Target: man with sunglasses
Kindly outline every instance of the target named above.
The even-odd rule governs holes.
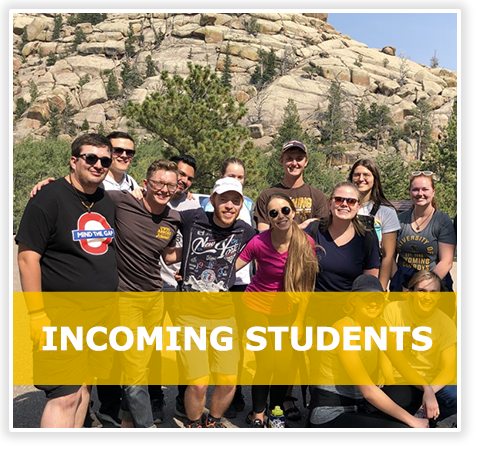
[[[100,308],[90,301],[82,302],[82,306],[69,304],[67,293],[64,299],[56,301],[53,295],[38,292],[115,292],[118,285],[117,263],[112,245],[114,234],[114,204],[100,186],[106,176],[112,161],[110,141],[103,136],[96,134],[85,134],[74,140],[71,146],[70,174],[50,184],[28,202],[15,240],[19,246],[18,259],[21,282],[30,316],[30,335],[34,345],[34,381],[43,385],[34,385],[44,391],[48,400],[41,419],[41,427],[82,427],[88,406],[91,386],[82,385],[56,385],[40,379],[51,370],[63,377],[69,370],[77,370],[93,376],[108,377],[112,363],[107,361],[99,362],[94,352],[81,352],[66,362],[63,355],[53,356],[45,355],[41,348],[45,343],[44,326],[68,326],[68,322],[87,317],[92,326],[107,326],[115,312],[116,304],[112,302]],[[103,310],[103,316],[98,312]]]
[[[176,245],[176,234],[180,221],[179,213],[169,208],[168,204],[178,185],[176,163],[163,160],[157,160],[151,164],[143,181],[145,192],[143,199],[138,200],[131,196],[128,191],[112,190],[107,192],[114,204],[115,241],[119,280],[118,291],[124,292],[120,297],[119,305],[121,326],[128,326],[136,333],[136,326],[144,326],[148,329],[162,323],[164,312],[162,293],[162,282],[159,264],[160,255]],[[146,381],[147,362],[152,351],[148,351],[136,357],[131,357],[126,351],[123,356],[123,371],[126,385],[123,389],[121,402],[125,427],[153,427],[152,411]],[[102,398],[99,418],[115,425],[119,425],[118,411],[120,403],[116,385],[99,387]],[[80,162],[91,163],[94,170],[101,165],[111,165],[111,157],[96,157],[92,152],[77,156]],[[134,292],[154,292],[154,296],[134,297]],[[116,376],[109,380],[101,381],[102,384],[112,383],[120,377]],[[89,176],[83,176],[85,170],[80,168],[83,181]],[[104,169],[102,177],[98,184],[105,178],[107,169]],[[135,317],[142,319],[141,323],[134,323]],[[58,183],[54,182],[45,186],[48,188]],[[43,190],[31,200],[37,200]],[[129,292],[130,298],[126,297],[125,292]],[[107,197],[105,191],[98,189]],[[111,145],[107,139],[102,138]]]
[[[280,161],[284,171],[284,176],[282,182],[270,188],[263,191],[257,199],[255,211],[255,221],[260,232],[269,229],[268,217],[266,211],[266,202],[269,196],[274,193],[281,193],[291,198],[296,208],[296,212],[295,221],[300,224],[309,219],[323,217],[328,215],[328,202],[326,197],[323,192],[305,183],[303,176],[305,168],[308,164],[307,149],[303,142],[297,140],[291,140],[283,145]]]
[[[100,186],[107,191],[120,190],[132,191],[139,187],[136,181],[129,175],[125,172],[129,169],[135,154],[135,145],[134,140],[129,134],[119,131],[114,131],[107,136],[112,146],[112,161],[106,176]],[[49,177],[36,184],[29,195],[32,197],[45,185],[56,179]]]
[[[124,190],[131,191],[139,187],[137,183],[127,172],[132,162],[135,152],[135,143],[133,138],[127,133],[119,131],[114,131],[107,136],[111,143],[113,148],[113,158],[112,165],[110,166],[108,174],[103,183],[104,189],[108,191],[113,190]]]

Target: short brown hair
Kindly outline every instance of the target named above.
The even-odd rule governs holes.
[[[109,139],[102,135],[93,133],[88,134],[84,134],[76,138],[73,142],[71,146],[71,155],[75,157],[80,156],[82,147],[86,145],[94,146],[100,148],[108,148],[109,153],[112,154],[112,146]]]
[[[174,162],[162,159],[160,159],[151,163],[147,171],[146,179],[149,180],[154,173],[159,170],[169,171],[174,172],[177,176],[178,174],[178,167],[176,163]]]

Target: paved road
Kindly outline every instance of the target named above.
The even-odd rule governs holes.
[[[39,426],[41,416],[45,402],[44,393],[37,390],[32,386],[13,386],[13,428],[35,428]],[[184,420],[177,418],[174,414],[174,405],[176,393],[176,387],[172,386],[164,387],[164,391],[166,399],[166,416],[165,423],[160,426],[160,428],[178,428],[183,427]],[[252,408],[251,400],[248,391],[245,396],[246,398],[246,408],[233,419],[225,420],[225,424],[229,427],[248,427],[245,421],[248,411]],[[13,291],[21,291],[18,268],[16,259],[17,253],[17,246],[13,243]],[[301,398],[297,404],[303,412],[303,417],[301,421],[297,422],[289,422],[291,427],[304,427],[307,412],[300,403]],[[97,411],[99,405],[95,390],[94,389],[93,396],[94,407]],[[456,277],[457,268],[455,263],[451,274],[453,279],[456,283]],[[299,398],[300,388],[295,386],[294,396]]]

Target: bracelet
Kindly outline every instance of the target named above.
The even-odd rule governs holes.
[[[45,312],[43,315],[36,316],[34,317],[30,317],[30,321],[35,321],[41,319],[48,316],[47,315]]]
[[[43,312],[45,308],[43,306],[42,308],[35,310],[30,311],[29,310],[28,315],[30,315],[38,313]]]

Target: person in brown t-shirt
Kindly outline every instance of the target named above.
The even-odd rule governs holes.
[[[151,164],[142,185],[146,191],[141,200],[134,199],[131,194],[120,191],[111,191],[110,195],[116,206],[115,220],[116,232],[116,247],[119,275],[119,309],[121,326],[129,327],[135,336],[134,345],[137,341],[137,330],[139,326],[145,327],[150,336],[155,326],[161,326],[164,314],[164,304],[159,259],[161,255],[172,251],[176,244],[176,234],[181,222],[179,213],[171,209],[167,205],[178,186],[178,168],[176,163],[163,160],[157,160]],[[122,427],[154,427],[152,411],[148,389],[148,362],[154,347],[152,343],[141,352],[134,349],[125,350],[122,354],[122,371],[124,375],[123,394],[121,405],[122,411]]]
[[[307,151],[306,147],[301,141],[295,140],[291,140],[283,145],[280,162],[284,170],[284,177],[282,182],[270,188],[263,191],[257,199],[255,213],[255,220],[259,231],[263,231],[269,229],[269,223],[266,211],[266,202],[269,196],[274,193],[281,193],[291,198],[296,208],[296,212],[295,221],[300,224],[309,219],[322,217],[328,215],[328,202],[325,194],[321,191],[305,183],[303,176],[304,170],[308,163]]]

